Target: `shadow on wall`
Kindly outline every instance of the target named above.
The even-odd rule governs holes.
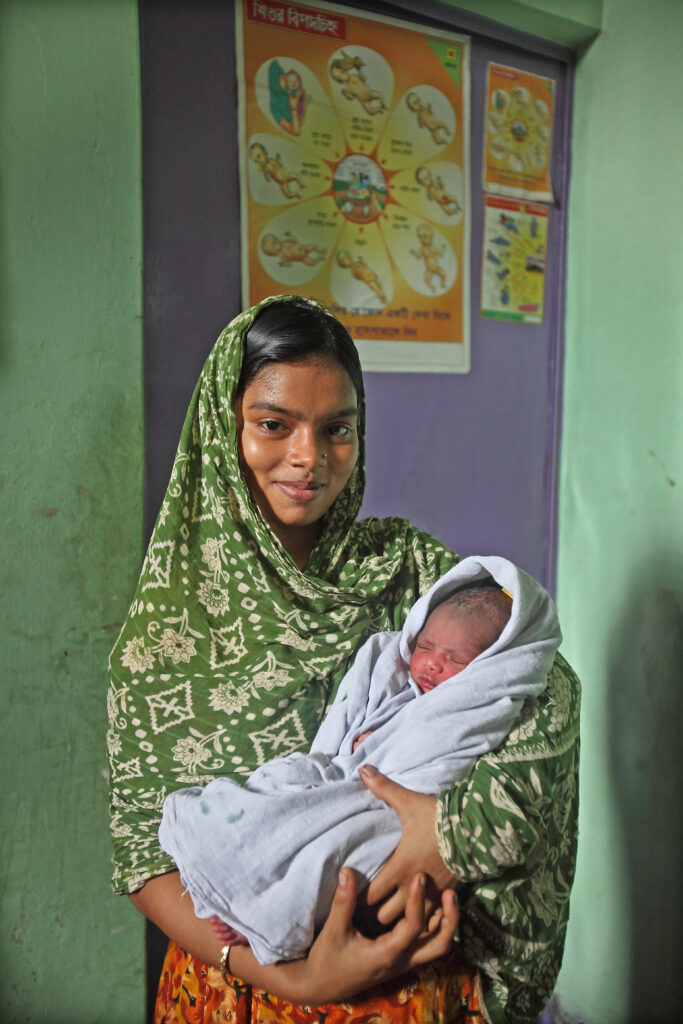
[[[674,574],[671,563],[652,559],[645,570],[634,576],[622,614],[612,635],[623,641],[609,653],[608,701],[610,709],[609,760],[624,846],[623,859],[629,881],[629,891],[623,894],[631,917],[630,1019],[666,1023],[680,1020],[680,974],[683,961],[683,932],[680,925],[682,884],[680,868],[683,850],[681,743],[681,697],[683,689],[683,595],[680,588],[683,566]]]
[[[610,712],[606,754],[619,823],[619,837],[622,847],[617,853],[629,883],[622,896],[625,927],[631,937],[628,1004],[628,1020],[658,1024],[673,1024],[680,1019],[680,977],[683,952],[681,863],[683,851],[683,785],[681,728],[683,683],[683,565],[673,566],[671,559],[653,559],[638,573],[634,571],[622,610],[612,627],[613,647],[607,650],[607,701]],[[576,1015],[554,996],[538,1024],[598,1024],[590,1012]],[[603,960],[608,966],[614,955],[606,949]]]

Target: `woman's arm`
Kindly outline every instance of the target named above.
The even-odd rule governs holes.
[[[444,892],[442,903],[425,928],[424,874],[416,877],[408,888],[404,915],[390,932],[375,940],[366,939],[353,926],[352,920],[357,898],[357,887],[354,872],[343,868],[328,919],[305,959],[263,967],[246,946],[233,947],[230,954],[230,972],[256,986],[294,1003],[316,1005],[349,998],[380,982],[396,976],[411,968],[440,957],[449,951],[458,916],[454,892]],[[185,894],[178,872],[171,873],[152,879],[130,897],[134,905],[185,950],[210,965],[219,966],[220,946],[208,920],[196,919],[189,895]]]
[[[208,919],[196,918],[191,898],[181,882],[179,872],[173,871],[150,879],[140,890],[130,894],[131,901],[137,909],[186,951],[209,965],[220,966],[221,946]]]

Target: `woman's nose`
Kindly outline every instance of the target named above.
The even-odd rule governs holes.
[[[314,430],[301,429],[294,432],[292,439],[292,445],[290,451],[290,457],[293,464],[309,467],[314,467],[322,456],[321,451],[321,446]]]

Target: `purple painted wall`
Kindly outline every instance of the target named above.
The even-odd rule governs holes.
[[[510,46],[480,34],[485,20],[450,10],[446,26],[443,6],[423,0],[423,17],[471,36],[472,90],[471,246],[472,372],[467,375],[368,374],[368,483],[364,514],[407,516],[461,553],[499,553],[510,557],[553,589],[555,546],[554,504],[563,291],[570,83],[569,52],[510,30]],[[239,245],[233,9],[223,0],[167,6],[155,0],[141,0],[145,289],[146,521],[150,531],[164,492],[187,404],[203,361],[222,327],[240,310]],[[532,326],[482,320],[479,315],[479,269],[482,220],[481,157],[486,64],[490,59],[554,78],[558,82],[552,168],[557,201],[550,216],[544,325]]]
[[[565,219],[567,197],[568,137],[571,73],[566,64],[473,37],[472,44],[472,227],[471,246],[472,372],[466,375],[365,374],[368,400],[368,482],[363,514],[402,515],[434,534],[463,555],[495,553],[509,557],[552,589],[554,585],[556,468],[562,341]],[[479,312],[479,276],[482,224],[481,157],[486,64],[491,59],[556,79],[558,88],[552,166],[556,203],[550,215],[544,323],[534,326],[481,319]]]

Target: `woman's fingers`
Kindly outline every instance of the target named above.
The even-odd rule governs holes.
[[[442,915],[432,926],[431,921],[426,934],[417,945],[410,958],[408,966],[415,967],[443,956],[450,952],[453,946],[453,939],[458,920],[458,910],[456,896],[453,890],[446,890],[442,895]]]
[[[377,910],[377,919],[382,925],[387,925],[398,919],[404,912],[408,900],[409,886],[401,885],[387,898],[382,901]],[[425,899],[425,915],[428,920],[434,912],[437,905],[430,894],[431,885],[428,878]]]
[[[377,910],[377,919],[381,924],[386,925],[397,919],[403,912],[406,905],[408,893],[408,887],[401,886],[392,893],[392,895],[382,901]],[[381,901],[382,895],[376,898]]]
[[[355,874],[350,868],[344,867],[340,870],[337,886],[328,918],[324,927],[337,936],[345,936],[354,931],[353,918],[357,900],[357,882]]]
[[[409,812],[412,800],[410,799],[420,795],[403,787],[389,779],[372,766],[366,764],[360,768],[360,776],[365,785],[377,796],[395,810],[402,821],[404,814]]]
[[[404,919],[411,929],[416,935],[420,935],[424,930],[426,917],[425,908],[425,901],[426,879],[425,874],[419,874],[410,884],[405,904]]]
[[[413,877],[408,889],[404,915],[389,932],[374,940],[365,938],[355,930],[352,920],[357,898],[357,881],[353,871],[344,867],[340,872],[338,884],[328,919],[313,944],[306,961],[300,961],[298,970],[302,977],[297,979],[297,1001],[309,1003],[337,1002],[349,998],[373,985],[400,974],[407,969],[443,955],[450,949],[457,920],[453,892],[444,894],[441,908],[427,918],[425,911],[425,890],[428,878],[422,872]]]
[[[373,793],[392,807],[398,815],[401,825],[401,838],[396,849],[368,888],[364,899],[371,905],[387,900],[386,906],[381,909],[378,916],[381,923],[389,923],[401,913],[406,902],[410,880],[419,872],[426,874],[440,891],[453,884],[453,877],[450,870],[441,858],[436,835],[437,801],[435,797],[413,792],[391,781],[371,766],[365,765],[361,770],[361,777],[364,783]]]
[[[428,919],[426,928],[423,933],[424,936],[434,934],[440,926],[443,915],[443,909],[440,907],[434,911]]]
[[[405,866],[401,857],[397,852],[400,848],[400,842],[398,848],[389,858],[380,871],[371,882],[365,893],[365,900],[370,905],[378,904],[387,899],[393,900],[394,907],[398,906],[398,914],[402,911],[407,897],[408,885],[408,879]],[[385,917],[382,923],[390,922],[396,915]],[[412,864],[413,874],[416,868]]]

